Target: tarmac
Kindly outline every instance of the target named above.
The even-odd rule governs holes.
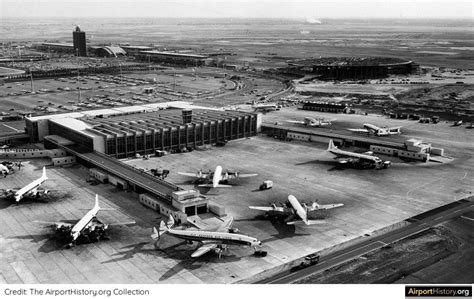
[[[326,152],[327,145],[322,143],[288,142],[276,140],[263,135],[229,142],[226,146],[150,159],[128,159],[123,161],[138,168],[149,169],[160,167],[171,170],[167,179],[186,189],[197,187],[189,178],[179,175],[177,171],[188,172],[212,169],[217,165],[244,173],[259,173],[257,177],[231,181],[232,188],[222,188],[214,190],[198,189],[214,202],[225,207],[227,214],[235,218],[234,225],[243,233],[260,239],[264,244],[262,249],[268,251],[267,257],[254,257],[252,248],[231,247],[220,258],[212,252],[194,260],[190,255],[197,248],[171,236],[164,236],[155,248],[150,237],[151,227],[159,225],[162,216],[140,204],[137,194],[121,191],[110,185],[91,185],[86,182],[88,170],[81,166],[66,168],[47,167],[49,179],[43,186],[53,191],[48,202],[27,202],[17,205],[0,201],[0,283],[235,283],[309,254],[323,250],[383,228],[415,215],[468,196],[474,191],[473,158],[470,152],[473,139],[464,128],[452,127],[446,124],[426,125],[405,121],[401,123],[406,129],[403,137],[416,136],[437,145],[444,145],[446,153],[453,158],[449,163],[396,162],[389,169],[381,170],[338,169],[330,153]],[[99,194],[101,206],[113,208],[117,210],[100,212],[98,218],[106,223],[117,223],[135,220],[136,225],[112,226],[109,231],[110,240],[80,245],[68,250],[51,235],[50,231],[33,220],[50,221],[78,220],[92,206],[95,193]],[[280,222],[261,220],[261,212],[248,209],[250,205],[266,206],[275,201],[284,202],[290,193],[303,202],[317,201],[322,204],[344,203],[344,207],[327,212],[325,224],[310,226],[301,225],[289,226]],[[33,160],[25,163],[21,170],[0,180],[0,189],[22,187],[39,176],[42,165],[50,164],[49,160]],[[272,121],[270,117],[286,118],[286,113],[302,118],[311,112],[285,108],[279,112],[266,113],[263,121]],[[361,124],[381,117],[352,115],[353,119],[344,120]],[[272,190],[258,191],[259,183],[268,179],[274,182]],[[335,115],[339,120],[346,115]],[[400,121],[387,120],[388,124]]]

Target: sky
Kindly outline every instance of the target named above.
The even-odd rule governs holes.
[[[310,18],[428,18],[446,18],[473,19],[474,11],[474,1],[470,0],[365,0],[302,0],[290,1],[268,0],[146,0],[80,0],[0,0],[0,18],[34,17],[144,17],[209,18],[287,18],[293,19]]]

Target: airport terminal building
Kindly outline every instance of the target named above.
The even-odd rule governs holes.
[[[79,146],[85,151],[102,153],[115,158],[122,158],[143,155],[155,154],[158,149],[173,152],[185,148],[194,148],[208,144],[214,144],[240,138],[256,136],[260,121],[258,114],[235,111],[214,110],[201,108],[187,109],[163,109],[164,103],[138,106],[123,107],[35,117],[26,119],[26,129],[31,142],[45,141],[45,146],[54,146],[48,142],[48,135],[55,135],[60,136]]]

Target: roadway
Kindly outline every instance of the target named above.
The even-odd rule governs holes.
[[[442,207],[426,213],[407,219],[410,224],[401,228],[394,230],[378,236],[370,237],[366,238],[360,242],[336,252],[321,257],[320,262],[317,264],[295,272],[287,271],[280,273],[268,278],[255,282],[259,284],[289,284],[314,274],[334,267],[392,243],[397,241],[419,233],[428,229],[431,227],[453,218],[460,216],[470,210],[474,210],[474,205],[471,199],[464,199],[449,205],[447,209]]]

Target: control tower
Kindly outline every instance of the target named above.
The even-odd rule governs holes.
[[[73,44],[75,52],[77,56],[83,56],[83,57],[87,56],[86,38],[86,34],[83,30],[82,32],[79,25],[77,25],[75,29],[75,31],[73,31]]]

